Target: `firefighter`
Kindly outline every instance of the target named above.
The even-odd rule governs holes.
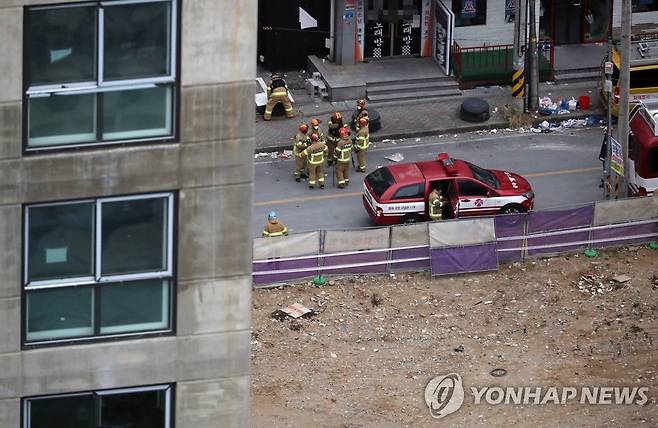
[[[286,226],[278,220],[277,212],[271,210],[268,214],[268,221],[265,226],[261,236],[266,237],[276,237],[281,236],[288,235],[288,230]]]
[[[357,131],[359,130],[359,120],[362,118],[368,118],[368,113],[365,107],[366,105],[365,99],[359,99],[357,102],[357,114],[354,120],[355,120],[354,126]]]
[[[357,133],[355,138],[354,151],[356,152],[358,164],[357,171],[362,172],[366,172],[366,152],[370,144],[369,141],[368,117],[362,117],[359,121],[359,125]]]
[[[324,177],[323,164],[325,160],[325,155],[327,151],[327,146],[317,135],[312,133],[310,136],[311,141],[311,145],[302,152],[307,159],[309,172],[309,179],[308,184],[311,189],[315,188],[316,180],[322,190],[324,187]]]
[[[349,137],[349,132],[346,126],[339,129],[339,136],[340,138],[335,149],[336,165],[336,177],[338,181],[338,187],[342,189],[349,184],[349,179],[348,174],[349,168],[349,164],[352,158],[352,143]]]
[[[320,128],[320,124],[321,122],[320,120],[316,118],[312,118],[310,122],[311,127],[310,132],[310,134],[316,134],[321,142],[325,143],[325,137],[323,133]]]
[[[437,221],[443,219],[443,209],[445,202],[445,200],[442,194],[442,189],[436,187],[430,194],[428,200],[428,210],[429,216],[432,221]]]
[[[326,143],[328,147],[327,164],[329,166],[333,165],[336,161],[336,155],[335,150],[339,140],[340,140],[339,130],[343,128],[344,126],[342,114],[339,112],[334,112],[331,116],[328,125],[328,133],[326,137]]]
[[[308,124],[302,123],[298,126],[298,131],[294,138],[293,153],[295,157],[295,169],[294,176],[296,181],[300,182],[301,178],[308,178],[307,171],[306,159],[302,153],[310,144],[310,138],[308,135]]]
[[[286,83],[282,76],[276,73],[273,73],[269,82],[267,89],[268,100],[263,118],[267,121],[271,120],[273,110],[278,103],[282,103],[284,107],[285,113],[288,118],[291,118],[295,116],[293,112],[293,107],[288,94],[288,88]]]

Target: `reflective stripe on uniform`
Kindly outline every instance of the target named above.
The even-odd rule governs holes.
[[[369,146],[369,136],[358,136],[355,138],[356,142],[356,147],[360,150],[366,150]]]
[[[310,154],[309,161],[310,164],[315,165],[322,164],[324,161],[324,151],[320,150],[321,151],[317,151]]]
[[[347,145],[349,146],[345,146],[342,148],[336,148],[336,149],[340,154],[337,160],[342,162],[346,162],[350,160],[351,158],[351,153],[352,149],[351,145]]]

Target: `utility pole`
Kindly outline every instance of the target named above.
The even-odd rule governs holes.
[[[623,159],[623,171],[624,175],[618,180],[619,186],[619,195],[623,197],[627,196],[628,176],[628,151],[629,129],[629,103],[630,81],[630,62],[632,5],[631,0],[622,0],[622,19],[620,55],[621,66],[619,83],[620,87],[619,115],[618,120],[618,136],[621,147]]]
[[[605,90],[607,98],[607,123],[605,139],[606,143],[606,149],[604,163],[603,186],[605,199],[610,199],[613,180],[611,168],[611,164],[612,144],[611,140],[612,122],[612,84],[611,80],[613,71],[612,54],[613,46],[612,37],[611,34],[608,38],[608,51],[607,60],[605,66],[606,81],[605,82]]]
[[[520,112],[524,110],[523,102],[525,94],[525,62],[524,57],[525,53],[521,46],[521,30],[525,34],[525,20],[521,17],[525,15],[525,0],[515,0],[515,12],[514,33],[513,56],[512,92],[514,99],[514,104]],[[525,45],[525,37],[523,39]],[[523,8],[521,7],[523,3]]]
[[[530,34],[529,40],[530,62],[530,78],[528,94],[528,107],[530,111],[535,112],[538,110],[538,88],[539,78],[538,59],[537,40],[536,21],[535,23],[536,15],[535,11],[536,7],[536,0],[529,0],[529,12]]]

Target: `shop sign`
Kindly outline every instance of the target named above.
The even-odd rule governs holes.
[[[475,18],[477,14],[477,10],[475,4],[475,0],[462,0],[462,4],[461,13],[462,18]]]

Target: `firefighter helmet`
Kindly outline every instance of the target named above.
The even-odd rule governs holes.
[[[301,123],[299,126],[299,131],[305,134],[307,133],[308,129],[308,125],[304,123]]]
[[[320,121],[316,118],[312,118],[310,122],[312,127],[318,127],[320,123]]]
[[[365,99],[359,99],[357,102],[357,108],[361,109],[365,108],[366,103]]]
[[[314,142],[320,141],[319,140],[319,136],[317,134],[313,133],[312,135],[311,133],[310,139]]]
[[[368,119],[367,117],[363,117],[359,119],[359,126],[364,126],[368,124]]]
[[[340,112],[335,112],[331,115],[331,119],[334,123],[339,121],[342,120],[342,116]]]
[[[347,128],[345,127],[341,127],[338,132],[339,132],[339,136],[345,138],[343,137],[347,137],[349,134],[349,132]]]
[[[270,211],[268,214],[268,220],[276,220],[278,217],[276,212],[274,211]]]

